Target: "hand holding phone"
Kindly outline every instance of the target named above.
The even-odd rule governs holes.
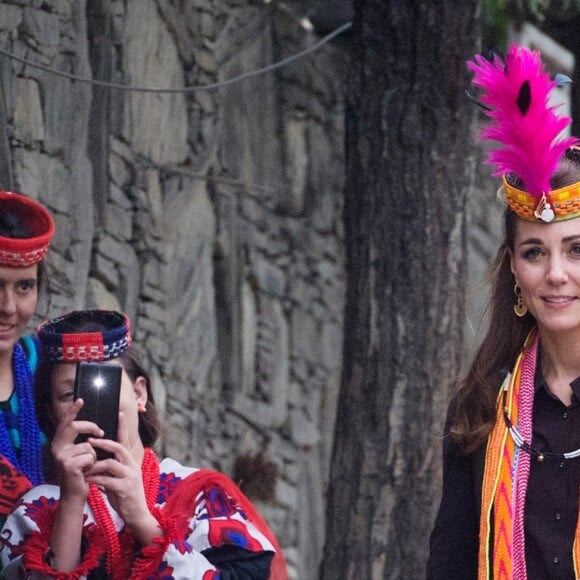
[[[122,366],[115,364],[111,364],[100,362],[79,362],[77,366],[74,388],[74,399],[82,398],[84,403],[77,416],[77,420],[86,420],[96,423],[104,432],[103,438],[107,439],[116,440],[118,427],[119,402],[121,385]],[[112,457],[112,454],[101,449],[95,448],[98,460]],[[76,442],[87,441],[87,435],[79,435]]]

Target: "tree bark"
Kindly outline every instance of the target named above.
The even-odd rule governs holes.
[[[328,495],[326,542],[320,575],[321,579],[423,578],[430,530],[439,499],[441,435],[449,388],[460,369],[465,281],[465,203],[473,172],[474,108],[464,96],[470,80],[465,63],[478,49],[478,0],[430,3],[387,0],[357,0],[353,28],[353,59],[346,115],[347,176],[344,211],[348,277],[345,319],[344,363]]]

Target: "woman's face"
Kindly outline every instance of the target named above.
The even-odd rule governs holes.
[[[119,411],[123,413],[129,441],[131,448],[139,442],[139,407],[145,408],[147,397],[146,380],[142,377],[138,377],[134,383],[123,368],[122,374]],[[52,410],[54,415],[53,419],[55,424],[59,423],[65,411],[73,401],[73,394],[76,371],[76,363],[59,363],[54,366],[52,373]],[[112,359],[107,363],[114,364],[120,364],[118,359]]]
[[[24,332],[36,308],[38,300],[38,264],[22,268],[0,266],[0,354],[11,353],[14,346]]]
[[[514,247],[511,257],[511,269],[521,290],[523,302],[536,320],[540,330],[550,332],[568,332],[572,330],[580,330],[580,219],[575,219],[547,224],[525,221],[517,218],[514,241]]]

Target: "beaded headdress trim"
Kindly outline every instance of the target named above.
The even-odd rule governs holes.
[[[38,327],[37,332],[41,345],[43,359],[59,362],[104,361],[118,357],[131,345],[130,322],[127,316],[119,312],[100,310],[73,311],[63,316],[46,321]],[[95,322],[106,327],[106,330],[98,332],[89,331],[83,332],[67,330],[72,327],[77,327],[85,321]]]
[[[568,186],[549,191],[548,196],[543,196],[539,202],[537,197],[530,194],[509,184],[504,175],[502,181],[506,200],[510,208],[519,216],[530,221],[541,220],[547,222],[554,221],[562,221],[575,218],[580,216],[580,181]]]
[[[0,265],[12,267],[26,267],[34,265],[43,259],[46,254],[55,230],[54,220],[46,208],[34,200],[24,195],[14,192],[0,191],[0,211],[8,209],[18,217],[32,232],[32,237],[26,238],[15,238],[0,236]]]

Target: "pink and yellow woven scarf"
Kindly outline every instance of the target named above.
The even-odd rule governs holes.
[[[498,398],[496,420],[488,440],[483,481],[479,541],[479,551],[478,580],[527,580],[524,538],[524,506],[530,467],[530,455],[516,446],[503,418],[504,391],[507,391],[506,403],[507,411],[513,425],[517,427],[525,441],[532,442],[532,419],[534,392],[534,380],[538,348],[538,333],[534,329],[528,336],[511,372],[505,379]],[[577,524],[573,550],[575,577],[579,579],[580,547],[580,524]]]

